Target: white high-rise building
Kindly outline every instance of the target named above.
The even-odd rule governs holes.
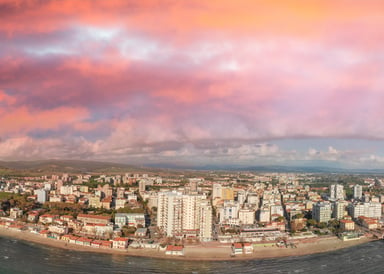
[[[247,194],[245,190],[239,190],[237,194],[237,200],[241,205],[245,203]]]
[[[212,228],[213,224],[212,213],[212,207],[208,200],[202,200],[200,206],[200,212],[199,233],[199,237],[201,241],[211,241],[212,239]]]
[[[157,224],[159,228],[165,232],[167,236],[171,237],[173,236],[178,237],[182,237],[182,204],[183,200],[182,197],[182,193],[176,192],[160,192],[158,196]]]
[[[213,184],[212,197],[212,199],[218,198],[221,199],[222,197],[222,185],[220,184]]]
[[[381,210],[381,203],[375,203],[372,202],[368,203],[360,203],[352,204],[350,208],[351,210],[350,214],[353,218],[357,218],[360,216],[368,217],[373,218],[381,218],[382,213]]]
[[[184,195],[179,192],[160,192],[158,195],[158,208],[157,212],[158,220],[158,227],[164,231],[168,237],[199,237],[205,241],[212,239],[212,207],[206,199],[204,195]]]
[[[330,186],[330,199],[333,200],[343,200],[344,198],[344,189],[343,185],[335,184]]]
[[[43,203],[47,202],[48,198],[48,194],[47,190],[43,189],[39,189],[35,190],[35,195],[37,195],[37,200],[39,203]]]
[[[354,187],[354,199],[361,199],[362,197],[362,186],[357,184]]]
[[[343,219],[344,215],[345,217],[346,207],[348,206],[348,202],[346,201],[335,201],[333,205],[333,210],[332,214],[333,218],[338,219]]]
[[[182,222],[183,234],[187,236],[196,236],[199,234],[200,220],[200,213],[201,201],[203,197],[204,196],[198,195],[183,195],[182,214]]]
[[[315,204],[314,203],[312,210],[312,218],[316,220],[318,222],[328,222],[331,218],[332,209],[331,208],[331,204],[328,202],[319,202]]]

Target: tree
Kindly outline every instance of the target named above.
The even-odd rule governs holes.
[[[313,226],[317,225],[317,221],[313,219],[308,219],[307,222],[307,226]]]

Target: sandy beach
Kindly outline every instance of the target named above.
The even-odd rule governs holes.
[[[185,256],[175,256],[167,255],[162,251],[147,249],[138,249],[128,248],[127,250],[107,249],[103,249],[72,244],[63,241],[43,237],[39,235],[26,232],[15,231],[3,228],[0,228],[0,236],[9,237],[63,249],[79,251],[131,256],[135,256],[177,260],[242,260],[270,258],[293,256],[298,256],[326,252],[349,247],[372,241],[374,239],[366,238],[362,238],[358,240],[348,241],[344,242],[336,237],[331,237],[319,239],[318,241],[306,243],[301,243],[297,244],[297,248],[262,247],[255,248],[252,254],[237,255],[231,258],[231,245],[227,244],[221,244],[216,242],[210,243],[206,243],[199,245],[186,245],[184,251]]]

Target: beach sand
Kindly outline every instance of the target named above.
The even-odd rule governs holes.
[[[109,254],[132,256],[149,257],[153,258],[187,260],[233,260],[256,259],[306,255],[310,254],[326,252],[349,247],[374,240],[369,238],[364,238],[357,240],[343,242],[336,237],[321,238],[317,241],[308,243],[301,243],[297,244],[297,248],[261,247],[257,247],[252,254],[237,255],[234,257],[231,256],[231,244],[221,244],[216,242],[208,243],[204,243],[200,245],[186,245],[184,251],[185,256],[177,256],[165,255],[165,252],[151,249],[138,249],[128,248],[127,250],[107,249],[102,249],[77,245],[58,240],[43,237],[39,235],[28,232],[23,232],[15,231],[3,228],[0,228],[0,236],[4,236],[36,243],[49,246],[71,250],[86,252],[93,252]]]

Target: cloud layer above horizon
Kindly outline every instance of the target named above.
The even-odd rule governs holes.
[[[319,164],[323,163],[345,167],[377,168],[384,165],[384,89],[384,22],[382,1],[287,1],[193,1],[65,0],[61,1],[39,0],[22,1],[0,0],[0,160],[64,158],[117,161],[136,164],[157,163],[190,165]]]

